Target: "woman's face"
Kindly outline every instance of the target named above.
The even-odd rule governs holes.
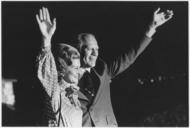
[[[72,60],[72,65],[68,66],[65,73],[64,78],[65,81],[69,83],[78,84],[79,76],[80,61],[80,59],[72,59],[71,62]]]

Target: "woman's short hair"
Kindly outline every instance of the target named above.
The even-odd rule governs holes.
[[[55,60],[57,69],[59,74],[59,72],[60,72],[64,73],[66,68],[71,65],[72,65],[72,60],[75,59],[80,59],[80,54],[77,49],[70,45],[63,43],[59,43],[61,44],[58,44],[55,46],[54,55]]]

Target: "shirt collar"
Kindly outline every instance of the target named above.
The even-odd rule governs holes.
[[[67,82],[63,79],[60,81],[60,85],[62,89],[64,89],[70,87],[75,88],[73,89],[79,90],[79,88],[76,84],[72,84]]]

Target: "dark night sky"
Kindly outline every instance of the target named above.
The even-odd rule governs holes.
[[[142,55],[138,59],[136,64],[138,69],[148,72],[154,70],[161,72],[171,73],[176,72],[187,72],[188,44],[188,20],[187,3],[185,2],[140,2],[51,2],[47,3],[33,2],[2,2],[2,29],[3,71],[3,76],[8,77],[16,77],[31,74],[35,56],[41,42],[40,33],[35,17],[35,15],[38,11],[40,7],[44,6],[48,7],[52,18],[57,17],[57,29],[54,38],[54,42],[74,42],[73,39],[75,39],[77,34],[81,32],[91,32],[95,34],[99,43],[102,57],[108,60],[110,60],[126,50],[131,45],[138,42],[143,35],[149,22],[151,21],[152,12],[158,7],[165,9],[171,9],[174,11],[174,15],[173,19],[158,29],[152,43]]]
[[[143,35],[151,20],[153,12],[160,6],[162,10],[171,9],[174,11],[174,18],[159,28],[150,45],[144,52],[128,70],[118,77],[116,79],[112,84],[117,84],[122,85],[122,83],[128,83],[129,87],[134,83],[134,79],[138,77],[151,76],[155,76],[160,74],[167,75],[181,74],[182,73],[188,74],[188,6],[187,2],[126,2],[121,2],[2,2],[2,69],[4,78],[10,78],[23,79],[35,75],[35,57],[37,56],[41,41],[41,36],[35,16],[43,5],[48,8],[52,18],[56,16],[57,22],[57,28],[52,42],[55,43],[63,42],[68,43],[75,44],[75,39],[77,34],[83,32],[90,32],[95,34],[100,46],[100,56],[107,61],[110,61],[139,41]],[[126,105],[121,108],[116,104],[120,102],[116,99],[123,96],[117,92],[113,97],[113,104],[117,113],[123,114],[118,109],[125,109]],[[131,89],[120,86],[113,86],[114,93],[122,89],[122,90],[129,89],[129,96],[133,96],[132,92],[138,93],[132,89]],[[125,121],[119,114],[116,114],[121,124]],[[128,109],[127,113],[132,115]],[[121,91],[121,93],[125,93],[125,91]],[[187,91],[187,86],[185,87]]]

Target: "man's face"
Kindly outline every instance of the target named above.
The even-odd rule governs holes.
[[[83,59],[84,67],[89,68],[91,68],[95,66],[96,65],[96,61],[98,57],[99,51],[98,52],[99,48],[96,40],[94,37],[92,37],[89,39],[88,40],[85,45],[86,47],[84,49],[84,55]]]
[[[80,63],[80,59],[72,59],[71,62],[72,60],[72,65],[68,66],[66,70],[66,72],[64,76],[64,80],[69,83],[72,83],[77,84],[79,79],[79,73]]]

